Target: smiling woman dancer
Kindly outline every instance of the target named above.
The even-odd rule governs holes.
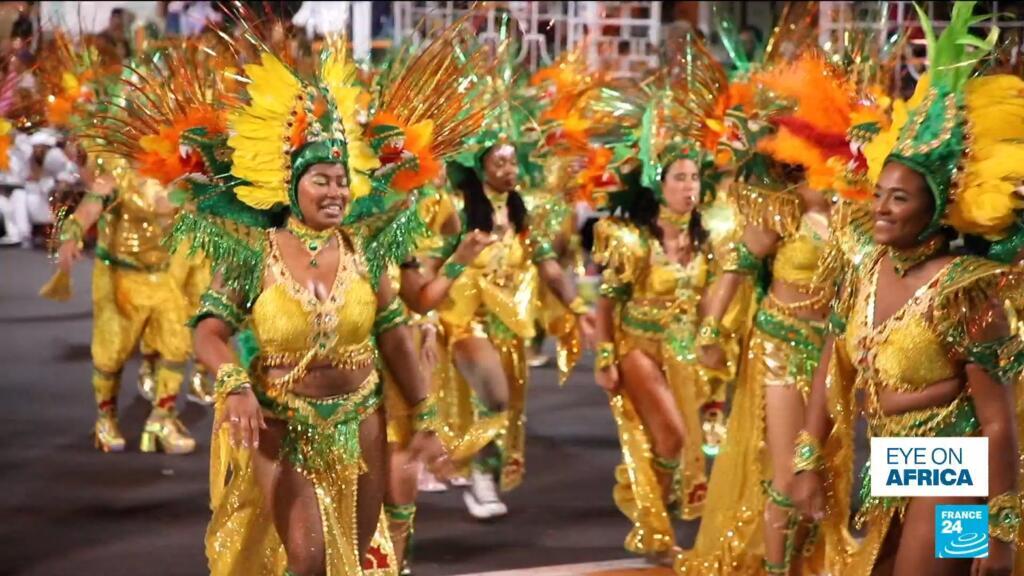
[[[979,503],[978,498],[871,498],[869,475],[865,474],[857,523],[867,529],[863,541],[841,569],[843,574],[1011,574],[1021,518],[1016,459],[1007,456],[1017,453],[1011,389],[1000,381],[1018,379],[1024,362],[1020,339],[1009,335],[1004,305],[1021,306],[1021,273],[991,260],[951,253],[949,240],[958,233],[982,235],[995,242],[989,256],[1015,255],[1023,238],[1016,222],[1014,190],[1023,181],[1018,167],[1024,158],[1024,80],[1003,74],[967,80],[973,67],[991,46],[991,42],[970,36],[973,2],[957,2],[950,23],[936,43],[925,15],[920,15],[929,38],[930,78],[921,78],[910,114],[896,117],[890,130],[883,132],[864,149],[876,188],[873,205],[875,251],[863,261],[837,307],[848,312],[845,333],[829,342],[814,381],[805,427],[796,443],[794,466],[798,473],[793,497],[806,515],[826,523],[846,520],[850,509],[847,498],[853,475],[852,442],[856,395],[862,394],[870,436],[925,437],[980,436],[989,439],[989,555],[973,561],[935,558],[935,505]]]
[[[409,405],[418,413],[412,457],[442,472],[448,460],[435,432],[427,380],[415,358],[404,309],[385,273],[387,266],[405,261],[421,226],[413,205],[388,187],[403,171],[415,172],[426,163],[425,152],[436,161],[455,150],[466,134],[477,129],[482,115],[458,89],[465,68],[454,62],[454,26],[413,58],[392,89],[380,95],[367,130],[358,123],[356,68],[343,51],[325,50],[314,78],[303,78],[260,43],[258,62],[244,66],[245,92],[237,98],[217,93],[220,84],[186,55],[143,81],[128,110],[151,100],[158,108],[124,120],[126,127],[108,146],[145,161],[165,162],[172,179],[186,177],[189,205],[176,222],[172,239],[187,242],[210,257],[216,277],[194,322],[198,358],[216,375],[217,427],[211,450],[211,496],[213,515],[207,536],[207,554],[213,574],[359,575],[375,533],[382,557],[393,559],[385,530],[378,530],[386,481],[385,430],[377,362],[382,357]],[[241,328],[250,329],[259,352],[245,365],[237,360],[229,339]],[[440,138],[418,138],[416,150],[405,149],[409,132],[432,124]]]

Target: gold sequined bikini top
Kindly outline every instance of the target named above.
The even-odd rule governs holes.
[[[941,281],[955,260],[948,264],[928,282],[916,291],[909,301],[890,317],[875,326],[875,309],[878,285],[879,255],[858,282],[856,296],[845,335],[847,350],[858,371],[858,381],[876,390],[887,389],[898,391],[920,391],[933,384],[954,378],[957,374],[957,368],[941,338],[929,321],[932,306],[938,294]]]
[[[777,250],[773,267],[773,276],[782,281],[801,287],[811,287],[818,267],[819,259],[824,251],[827,243],[827,239],[818,234],[810,223],[809,219],[814,216],[806,213],[801,220],[796,233],[790,237],[783,238]]]
[[[376,356],[371,336],[377,308],[376,294],[365,274],[364,266],[358,254],[345,248],[348,244],[339,232],[336,237],[340,250],[338,269],[328,297],[323,301],[296,281],[284,262],[273,231],[268,234],[268,268],[275,282],[259,295],[252,308],[252,328],[260,347],[262,366],[295,366],[294,372],[299,378],[311,363],[324,360],[341,369],[357,369],[370,365]]]
[[[699,299],[700,291],[706,282],[707,266],[706,257],[700,253],[695,253],[688,263],[684,265],[670,260],[658,240],[650,237],[649,242],[651,249],[650,265],[640,282],[634,289],[634,297],[685,297],[693,295]]]

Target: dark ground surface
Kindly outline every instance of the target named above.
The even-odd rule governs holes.
[[[0,438],[0,573],[38,576],[198,575],[206,572],[202,538],[209,515],[207,486],[210,410],[183,401],[182,419],[200,442],[198,451],[190,456],[141,455],[136,447],[148,406],[135,391],[135,360],[126,369],[120,408],[128,452],[109,456],[92,449],[90,433],[94,418],[89,353],[91,323],[90,264],[84,262],[74,271],[76,294],[70,303],[57,304],[36,296],[52,270],[43,252],[0,248],[0,400],[3,404]],[[553,369],[535,369],[529,398],[528,469],[525,485],[507,498],[512,513],[499,523],[480,524],[468,517],[458,491],[422,497],[418,514],[415,557],[418,576],[435,576],[625,558],[621,545],[628,526],[611,501],[612,472],[620,453],[604,393],[592,384],[590,360],[585,358],[568,385],[558,388]],[[694,524],[681,526],[681,544],[689,545],[695,532]]]

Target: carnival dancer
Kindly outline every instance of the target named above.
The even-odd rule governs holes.
[[[697,38],[688,35],[681,41],[684,48],[641,90],[602,88],[601,100],[589,106],[596,122],[611,122],[614,126],[596,129],[593,139],[607,141],[605,133],[623,125],[633,127],[616,147],[630,156],[616,160],[626,190],[605,195],[612,214],[595,225],[594,260],[603,267],[598,308],[597,383],[608,391],[623,453],[623,462],[616,471],[615,502],[634,525],[625,542],[626,549],[661,563],[671,563],[676,551],[671,518],[694,519],[701,515],[707,482],[699,411],[706,381],[697,364],[694,344],[699,321],[699,305],[707,279],[710,248],[699,210],[703,177],[716,169],[709,153],[717,143],[707,123],[728,86],[724,73]],[[601,116],[601,110],[617,112]]]
[[[99,237],[93,274],[93,317],[92,354],[94,367],[92,380],[98,412],[94,433],[96,447],[105,452],[119,452],[125,450],[125,440],[117,423],[117,405],[122,367],[138,348],[144,332],[157,356],[152,412],[146,422],[140,443],[142,452],[161,450],[170,454],[186,454],[195,450],[195,442],[177,416],[176,406],[190,345],[190,336],[185,323],[188,319],[187,304],[178,284],[168,270],[170,255],[161,242],[172,221],[176,208],[169,202],[167,189],[154,180],[141,177],[128,162],[115,158],[99,158],[94,165],[103,175],[87,179],[91,188],[74,213],[62,221],[58,230],[60,273],[66,277],[75,261],[81,258],[84,232],[99,222]]]
[[[258,61],[244,66],[244,93],[224,94],[217,69],[196,65],[198,56],[166,54],[166,65],[133,82],[126,117],[106,126],[105,146],[183,185],[189,199],[172,232],[172,244],[201,251],[210,259],[215,278],[194,321],[198,357],[217,377],[217,425],[211,450],[211,499],[213,514],[207,536],[208,563],[213,574],[265,574],[276,573],[350,575],[394,569],[394,558],[380,520],[386,481],[385,432],[376,359],[381,356],[418,417],[411,458],[439,470],[447,460],[434,427],[435,406],[414,354],[404,309],[386,275],[387,267],[404,261],[424,230],[415,210],[389,186],[413,178],[458,147],[466,135],[477,130],[483,113],[460,89],[473,82],[453,53],[461,24],[452,27],[414,58],[387,92],[379,95],[366,128],[360,125],[355,67],[341,48],[324,52],[314,78],[303,78],[286,65],[243,23],[241,38],[256,44]],[[238,329],[250,328],[255,349],[239,362],[229,340]],[[141,115],[143,101],[154,104]]]
[[[833,573],[865,574],[886,571],[898,574],[923,570],[930,574],[1012,574],[1015,550],[1020,540],[1021,504],[1018,492],[1016,454],[1011,383],[1019,379],[1024,358],[1013,318],[1021,305],[1021,271],[982,257],[952,253],[949,241],[958,234],[980,235],[993,242],[989,257],[1014,257],[1022,240],[1018,221],[1022,125],[1017,119],[1024,117],[1024,81],[1006,74],[971,78],[974,67],[994,47],[996,29],[985,39],[972,36],[974,2],[956,2],[946,31],[936,40],[928,17],[919,10],[929,49],[929,75],[921,79],[907,114],[902,107],[895,109],[892,124],[863,149],[874,188],[872,233],[877,246],[849,277],[835,307],[845,319],[845,331],[829,340],[813,384],[806,421],[796,443],[792,466],[798,473],[793,497],[806,516],[838,532],[850,514],[849,491],[853,481],[852,441],[856,395],[862,395],[869,435],[905,437],[982,436],[989,440],[989,551],[986,559],[935,559],[935,507],[940,504],[978,504],[979,498],[883,498],[871,496],[870,475],[865,471],[861,494],[865,497],[855,522],[867,532],[857,548],[846,550],[842,539],[832,540]]]
[[[726,265],[726,271],[709,291],[698,337],[702,364],[712,367],[722,366],[721,319],[744,276],[759,274],[763,260],[772,255],[771,284],[757,311],[740,368],[727,441],[713,468],[707,507],[694,549],[677,561],[677,572],[741,573],[763,569],[772,574],[790,574],[795,553],[800,553],[799,566],[812,572],[823,562],[815,528],[800,526],[791,501],[792,472],[790,450],[802,420],[808,387],[823,343],[832,287],[815,275],[830,236],[831,198],[841,168],[853,159],[847,133],[860,116],[860,97],[839,70],[832,70],[821,57],[810,52],[789,63],[776,65],[753,76],[756,88],[774,95],[783,106],[766,114],[776,131],[751,144],[766,155],[771,172],[760,175],[776,181],[775,187],[738,184],[734,198],[745,221],[744,235]]]

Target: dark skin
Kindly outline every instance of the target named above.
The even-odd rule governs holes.
[[[272,418],[262,411],[252,391],[246,390],[227,397],[218,426],[228,425],[233,445],[252,450],[254,472],[258,484],[273,513],[275,527],[285,547],[289,570],[300,575],[316,575],[325,573],[324,539],[318,502],[312,482],[279,456],[286,423]],[[360,444],[367,471],[359,477],[357,523],[360,555],[365,554],[376,528],[388,476],[385,458],[385,422],[383,413],[378,410],[364,419],[360,426]],[[306,225],[318,231],[337,227],[343,219],[350,197],[347,175],[343,166],[334,164],[317,164],[308,169],[298,183],[299,207]],[[329,296],[343,249],[333,238],[318,256],[319,266],[311,267],[309,255],[301,241],[285,230],[276,230],[275,235],[285,265],[298,283],[322,300]],[[404,326],[378,334],[379,351],[409,404],[414,406],[428,395],[428,383],[418,363],[407,361],[416,354],[409,330]],[[313,362],[306,375],[292,386],[293,394],[316,398],[353,393],[371,374],[373,366],[354,370],[338,369],[325,362]],[[213,374],[225,363],[237,363],[230,341],[232,329],[220,319],[208,316],[196,328],[194,338],[197,357]],[[425,463],[440,475],[446,475],[451,469],[439,440],[433,433],[418,433],[410,445],[411,459]],[[376,295],[378,310],[384,309],[393,299],[394,292],[386,278],[382,278]],[[292,367],[279,367],[268,370],[268,379],[277,378],[291,371]],[[275,282],[270,273],[264,279],[265,290]]]
[[[989,439],[989,494],[993,496],[1017,489],[1015,460],[1004,456],[1017,451],[1012,410],[1012,390],[998,382],[980,366],[963,361],[957,378],[935,383],[918,392],[902,392],[882,389],[879,394],[880,410],[887,415],[948,404],[965,388],[973,401],[983,435]],[[1012,571],[1014,552],[1007,544],[991,538],[988,558],[959,561],[934,559],[934,506],[941,504],[979,503],[977,498],[911,498],[902,522],[896,517],[879,555],[874,575],[932,574],[949,575],[969,573],[973,576],[1009,575]],[[875,223],[874,236],[877,244],[908,250],[921,244],[920,237],[930,222],[934,208],[934,201],[925,181],[918,173],[900,163],[890,162],[882,171],[877,185],[874,202]],[[888,256],[883,256],[877,280],[874,326],[878,325],[898,312],[920,288],[933,279],[954,258],[947,254],[942,253],[908,270],[901,279]],[[831,429],[827,400],[826,378],[832,357],[830,340],[815,377],[808,405],[806,430],[816,439],[823,440]],[[823,516],[825,503],[822,476],[816,472],[804,472],[796,477],[793,500],[805,516],[817,519]],[[972,335],[984,341],[998,336],[1005,330],[1000,307],[992,307],[992,321],[978,326]]]
[[[653,452],[658,457],[670,459],[678,458],[687,439],[683,420],[674,395],[658,361],[639,349],[634,349],[624,356],[618,364],[597,372],[595,376],[598,385],[611,393],[617,393],[621,387],[637,411],[650,438]],[[667,209],[678,214],[691,214],[699,202],[701,185],[699,168],[691,159],[681,159],[671,164],[664,172],[662,191]],[[668,258],[683,265],[689,264],[694,255],[688,231],[679,229],[667,219],[660,219],[658,224],[663,234],[662,244]],[[616,302],[602,296],[597,303],[596,339],[601,342],[614,342],[614,331]],[[658,474],[662,492],[666,499],[670,496],[671,474]]]
[[[775,489],[785,495],[790,493],[794,476],[792,465],[792,446],[803,424],[804,400],[797,386],[769,386],[765,389],[765,438],[772,469],[772,483]],[[721,275],[706,292],[701,304],[702,317],[709,316],[721,321],[745,278],[742,274],[730,272]],[[785,545],[785,528],[788,518],[788,511],[768,502],[766,510],[765,534],[766,560],[776,564],[783,562]],[[830,206],[824,194],[809,187],[799,176],[794,176],[801,181],[794,189],[803,202],[805,220],[824,238],[828,237],[828,218]],[[761,259],[773,255],[778,249],[782,239],[776,232],[748,224],[744,230],[742,240],[752,254]],[[775,277],[769,288],[773,296],[785,305],[807,301],[810,296],[804,289]],[[704,346],[698,352],[699,361],[705,366],[716,369],[725,368],[725,351],[719,346]],[[816,321],[822,321],[827,316],[827,306],[822,305],[815,309],[801,309],[792,313],[798,318]]]
[[[498,351],[488,339],[471,337],[462,339],[453,345],[454,364],[490,411],[503,411],[507,409],[509,400],[509,386]],[[429,259],[421,270],[403,274],[403,290],[409,289],[410,297],[406,300],[414,310],[422,313],[433,309],[445,300],[453,282],[439,273],[445,263],[439,259]],[[514,190],[518,183],[519,169],[515,148],[510,145],[496,145],[483,158],[483,178],[485,187],[495,193],[506,194]],[[453,261],[468,265],[489,245],[512,226],[506,210],[496,210],[494,216],[494,234],[489,234],[478,230],[470,231],[452,256]],[[563,303],[568,304],[576,297],[575,287],[556,261],[548,260],[537,265],[540,278]],[[585,316],[579,322],[582,339],[588,342],[592,331],[592,320]]]

